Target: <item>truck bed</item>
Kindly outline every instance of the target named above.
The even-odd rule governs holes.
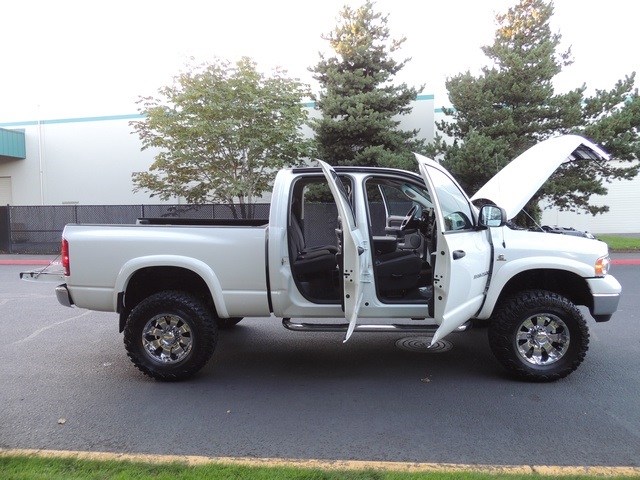
[[[131,276],[141,269],[181,268],[192,271],[201,277],[212,291],[221,312],[233,316],[240,310],[243,315],[269,314],[266,279],[266,226],[238,225],[211,226],[198,224],[190,225],[143,224],[133,225],[71,225],[66,226],[63,235],[69,244],[70,260],[70,274],[65,280],[76,306],[97,310],[116,311],[118,294],[125,290]]]

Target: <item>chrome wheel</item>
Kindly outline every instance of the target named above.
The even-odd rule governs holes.
[[[515,339],[518,353],[525,361],[531,364],[541,366],[551,365],[559,360],[565,355],[569,348],[570,342],[570,335],[569,330],[566,325],[558,316],[550,314],[539,314],[527,318],[520,326],[517,331]]]
[[[124,341],[128,356],[139,370],[146,375],[162,381],[174,381],[188,378],[200,370],[211,357],[215,349],[217,338],[217,326],[211,309],[200,299],[186,292],[167,290],[152,295],[142,300],[129,314],[124,329]]]
[[[494,314],[488,329],[489,342],[492,350],[497,359],[516,377],[530,381],[543,382],[554,381],[565,377],[574,371],[583,361],[589,345],[589,333],[586,321],[579,309],[567,298],[552,292],[541,290],[525,290],[506,298]]]
[[[179,362],[185,359],[189,354],[193,344],[191,328],[181,317],[175,315],[165,314],[160,314],[150,319],[146,324],[142,332],[142,341],[145,352],[155,361],[165,364],[171,364]]]

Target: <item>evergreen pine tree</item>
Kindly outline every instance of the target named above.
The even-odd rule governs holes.
[[[550,30],[549,21],[553,13],[553,5],[545,0],[521,0],[505,14],[497,15],[497,28],[493,44],[482,49],[493,64],[476,77],[468,71],[448,79],[446,84],[453,109],[443,109],[450,118],[436,124],[446,137],[438,134],[430,149],[431,155],[440,155],[446,165],[471,195],[511,160],[537,142],[561,134],[575,132],[590,137],[618,158],[628,161],[638,157],[639,104],[636,91],[631,101],[625,101],[633,86],[633,75],[610,92],[598,92],[595,97],[584,100],[585,84],[564,94],[555,94],[553,78],[572,63],[570,50],[558,54],[561,35]],[[607,193],[603,183],[616,178],[631,178],[637,174],[637,167],[616,168],[593,162],[577,162],[563,167],[543,187],[526,207],[535,218],[539,215],[538,201],[544,196],[560,209],[581,210],[595,214],[606,211],[608,207],[596,207],[589,204],[590,195]]]
[[[326,59],[322,54],[319,63],[310,70],[322,88],[316,99],[316,109],[321,112],[321,118],[312,120],[319,157],[334,164],[343,165],[395,166],[413,168],[414,162],[411,152],[424,148],[423,141],[417,139],[418,130],[404,131],[399,129],[398,115],[406,114],[411,111],[411,102],[416,99],[418,90],[405,84],[397,85],[390,84],[393,78],[404,66],[408,60],[398,62],[391,57],[406,39],[391,40],[386,16],[374,12],[372,2],[368,1],[357,11],[345,6],[341,12],[338,24],[332,32],[321,37],[328,41],[336,55]]]

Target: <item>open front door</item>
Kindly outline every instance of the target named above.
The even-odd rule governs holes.
[[[371,280],[361,278],[361,273],[366,271],[366,262],[368,245],[360,231],[356,226],[354,214],[344,187],[333,168],[325,162],[318,160],[334,197],[342,223],[342,249],[343,267],[342,271],[343,279],[343,300],[345,317],[350,323],[343,342],[347,342],[354,330],[363,296],[362,282],[366,282]]]
[[[467,197],[446,170],[430,159],[416,154],[422,176],[431,195],[435,209],[436,223],[436,231],[434,281],[434,319],[440,325],[432,340],[433,344],[456,329],[470,319],[481,309],[485,296],[485,290],[491,271],[491,247],[488,230],[480,231],[476,229],[473,209]]]

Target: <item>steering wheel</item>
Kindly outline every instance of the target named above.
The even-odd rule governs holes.
[[[403,231],[406,229],[409,223],[414,217],[418,209],[418,205],[415,205],[411,207],[411,208],[407,213],[402,221],[401,225],[400,226],[400,230]]]

